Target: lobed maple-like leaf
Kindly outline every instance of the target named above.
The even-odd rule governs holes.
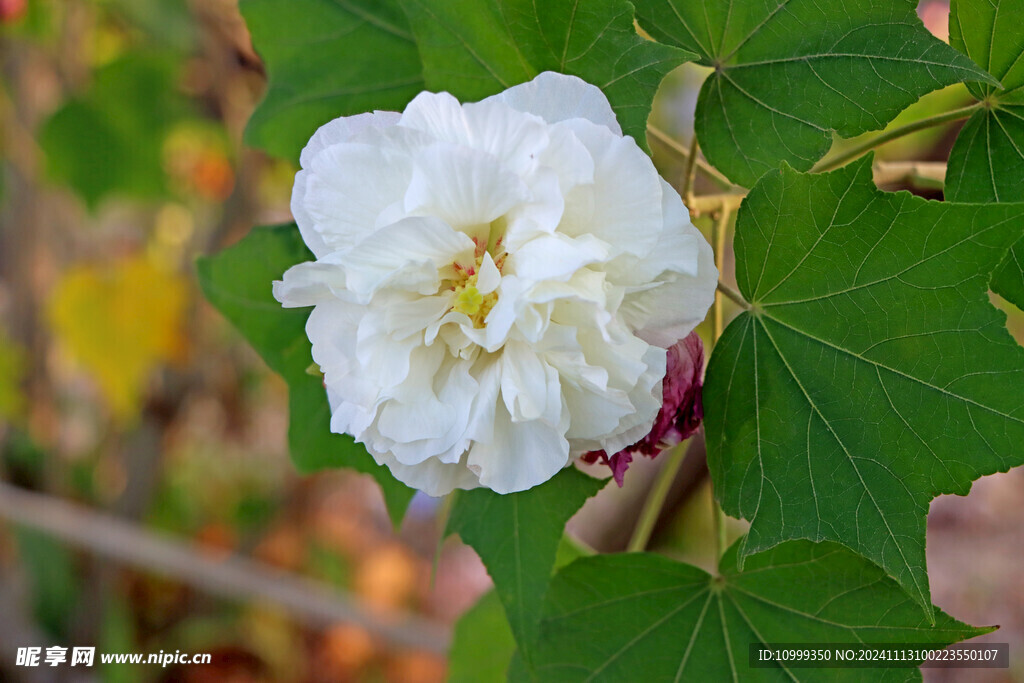
[[[782,664],[773,668],[752,668],[748,657],[751,643],[919,643],[941,646],[993,630],[970,627],[938,611],[935,626],[930,625],[916,604],[878,567],[837,544],[794,541],[749,559],[742,573],[737,564],[737,543],[722,557],[717,578],[696,567],[651,554],[602,555],[580,559],[555,575],[546,601],[536,668],[537,680],[559,682],[605,680],[670,681],[910,681],[922,679],[916,668],[875,668],[869,672],[850,668],[795,668]]]
[[[970,92],[984,105],[973,114],[961,130],[950,154],[945,189],[946,199],[967,202],[1024,202],[1024,30],[1024,0],[955,0],[951,3],[950,22],[950,44],[971,58],[1001,82],[1001,87],[989,84],[972,83],[968,85]],[[1024,310],[1024,239],[1012,248],[1004,262],[993,276],[992,289]]]
[[[1005,315],[990,305],[987,293],[990,274],[1024,230],[1024,204],[983,206],[927,201],[907,193],[882,193],[872,184],[870,156],[829,174],[801,174],[788,168],[765,175],[750,193],[739,212],[735,240],[738,284],[752,308],[730,324],[711,356],[704,393],[709,464],[717,497],[726,512],[752,522],[741,557],[792,539],[839,542],[881,566],[927,610],[931,610],[925,562],[926,516],[931,499],[942,493],[967,494],[974,479],[1024,463],[1024,353],[1005,329]]]
[[[831,148],[834,132],[845,138],[882,128],[902,110],[926,93],[962,80],[996,82],[972,62],[930,34],[916,15],[916,0],[712,0],[697,2],[676,0],[636,0],[639,24],[659,41],[699,53],[700,63],[714,69],[701,88],[695,116],[696,134],[707,159],[732,180],[747,187],[782,161],[806,171]]]

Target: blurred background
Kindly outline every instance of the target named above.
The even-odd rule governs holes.
[[[454,623],[490,586],[475,553],[454,539],[440,539],[444,502],[418,495],[399,531],[392,528],[372,479],[342,471],[298,477],[287,456],[287,388],[199,294],[193,260],[239,240],[252,225],[288,222],[293,166],[242,145],[243,129],[265,86],[265,74],[234,0],[0,0],[0,681],[441,681],[447,676],[446,649]],[[1019,470],[980,480],[968,498],[944,497],[932,504],[928,551],[934,602],[973,624],[1002,624],[990,641],[1012,643],[1010,671],[925,672],[926,680],[1024,681],[1024,586],[1018,573],[1024,547],[1024,474]],[[709,568],[711,563],[711,505],[701,439],[696,437],[653,539],[658,550]],[[659,461],[639,459],[621,489],[610,485],[569,524],[575,538],[599,550],[623,549]],[[23,646],[95,646],[98,652],[209,652],[213,662],[203,666],[16,667],[14,652]],[[652,121],[685,145],[692,133],[692,112],[704,71],[688,65],[672,75],[660,92]],[[882,158],[945,161],[957,124],[925,131],[882,148]],[[962,85],[931,94],[903,115],[897,124],[967,103]],[[945,38],[948,3],[925,0],[918,11],[932,31]],[[680,181],[682,165],[670,149],[652,140],[657,163],[669,181]],[[941,199],[941,185],[920,180],[894,186]],[[1024,342],[1024,315],[994,299],[1008,313],[1011,332]],[[708,231],[713,215],[696,219]],[[700,180],[698,192],[719,191]]]

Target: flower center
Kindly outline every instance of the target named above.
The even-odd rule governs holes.
[[[467,265],[457,262],[452,264],[455,275],[450,281],[450,288],[455,294],[452,306],[450,310],[465,314],[477,329],[485,327],[485,319],[497,301],[498,295],[495,290],[484,295],[479,289],[479,277],[485,253],[490,253],[500,274],[506,259],[501,236],[495,237],[493,229],[486,242],[478,238],[474,238],[475,247],[473,264]]]

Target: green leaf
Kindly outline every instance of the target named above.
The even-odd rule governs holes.
[[[547,0],[541,3],[530,0],[400,0],[410,19],[420,49],[427,87],[432,90],[446,90],[462,100],[480,99],[527,80],[546,70],[574,75],[603,89],[625,134],[632,136],[646,149],[645,127],[654,95],[665,74],[694,55],[678,49],[644,40],[635,31],[632,5],[625,0],[596,0],[585,4],[574,0]]]
[[[773,0],[684,2],[680,0],[636,0],[640,25],[657,40],[699,53],[701,63],[715,69],[702,86],[695,115],[696,133],[707,159],[732,180],[749,188],[764,172],[777,168],[781,160],[806,171],[830,149],[834,132],[845,138],[882,128],[902,110],[927,92],[964,80],[990,81],[992,77],[929,33],[916,15],[916,0]]]
[[[969,89],[976,99],[988,103],[970,118],[959,134],[949,157],[945,194],[948,200],[970,202],[1024,202],[1024,33],[1020,29],[1024,19],[1024,0],[953,0],[950,16],[950,39],[952,46],[970,57],[1001,81],[1002,88],[987,84],[970,84]],[[992,289],[1024,310],[1024,239],[1015,245],[993,277]]]
[[[449,655],[448,683],[503,683],[506,679],[506,672],[516,648],[514,639],[501,602],[496,592],[492,590],[487,593],[467,612],[463,615],[455,626],[452,646]]]
[[[254,228],[243,240],[213,256],[199,258],[197,265],[199,281],[206,298],[242,333],[271,369],[281,375],[289,385],[289,445],[293,460],[300,471],[309,472],[330,467],[349,467],[372,475],[381,486],[389,512],[397,525],[400,521],[414,491],[393,478],[387,468],[377,465],[370,455],[348,435],[333,434],[330,430],[330,409],[321,379],[305,372],[312,362],[311,345],[305,333],[307,310],[283,308],[272,296],[272,284],[288,267],[313,258],[294,225]]]
[[[96,72],[91,88],[79,97],[68,101],[43,124],[39,136],[39,143],[45,153],[48,174],[76,190],[90,207],[95,207],[101,199],[110,194],[121,194],[147,198],[166,195],[166,183],[163,165],[163,141],[172,124],[184,117],[188,111],[185,100],[176,93],[174,82],[175,61],[164,54],[130,54]]]
[[[540,612],[555,563],[565,524],[587,499],[597,493],[608,481],[595,479],[569,467],[544,484],[525,491],[504,495],[482,488],[458,493],[447,526],[447,533],[456,533],[480,555],[495,585],[495,590],[505,608],[512,631],[525,659],[529,662],[536,637]]]
[[[470,683],[503,682],[507,680],[531,680],[531,674],[522,657],[518,655],[514,638],[502,604],[496,592],[491,590],[478,600],[477,604],[463,615],[456,625],[449,657],[448,683],[463,681]],[[567,535],[563,535],[558,545],[554,566],[555,571],[581,557],[593,555],[593,551],[589,551]]]
[[[752,522],[741,557],[791,539],[836,540],[881,566],[927,610],[931,609],[925,563],[926,515],[931,498],[944,493],[966,494],[975,478],[1024,464],[1024,353],[1005,329],[1005,315],[990,305],[987,295],[989,274],[1024,230],[1024,205],[967,205],[927,201],[907,193],[881,193],[871,182],[871,156],[829,174],[803,174],[787,169],[766,174],[741,205],[736,230],[737,282],[752,308],[731,323],[712,354],[704,390],[709,465],[718,499],[727,513]]]
[[[602,555],[578,560],[554,578],[545,606],[536,670],[541,681],[628,680],[661,681],[751,681],[920,680],[920,673],[912,668],[875,670],[867,677],[864,671],[836,668],[750,668],[748,656],[750,643],[919,643],[944,645],[995,630],[969,627],[937,610],[936,626],[930,627],[915,603],[879,568],[838,545],[796,541],[748,559],[745,571],[738,571],[736,545],[723,556],[717,578],[698,568],[651,554]]]
[[[81,590],[79,571],[73,556],[66,547],[51,537],[28,527],[15,527],[14,532],[20,559],[31,582],[32,607],[36,623],[43,628],[48,635],[59,640],[66,638],[72,625],[70,616],[78,606]]]
[[[242,0],[241,6],[256,48],[266,64],[269,83],[267,94],[250,119],[246,132],[246,141],[275,155],[297,161],[301,150],[318,127],[335,118],[375,110],[401,110],[423,87],[419,57],[407,21],[394,0]]]

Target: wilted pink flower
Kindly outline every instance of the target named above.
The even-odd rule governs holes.
[[[663,395],[662,406],[648,435],[636,443],[610,456],[603,450],[591,451],[581,456],[584,461],[592,464],[600,460],[609,466],[618,485],[622,486],[625,472],[631,463],[634,453],[640,453],[653,458],[661,452],[685,440],[699,427],[703,414],[701,395],[704,358],[703,344],[696,332],[691,332],[688,336],[667,349],[667,371],[663,383]]]

